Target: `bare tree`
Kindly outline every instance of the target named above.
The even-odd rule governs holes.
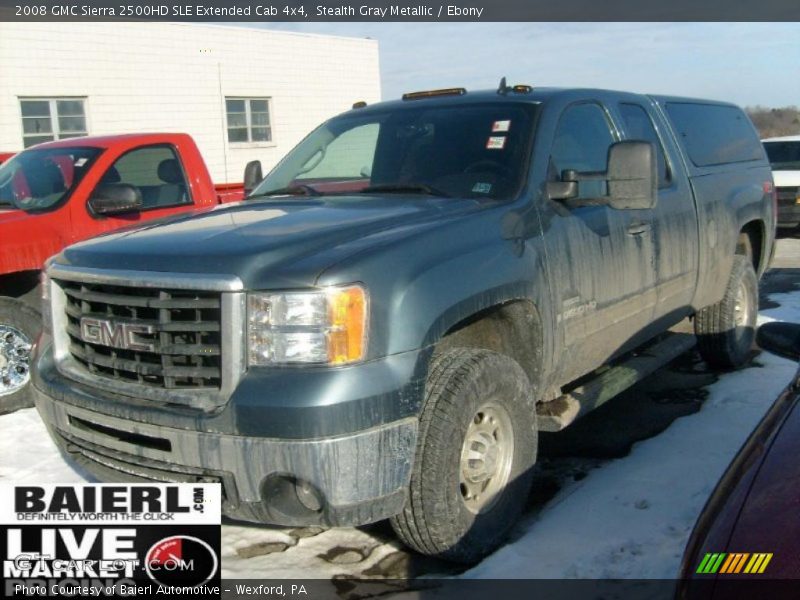
[[[797,106],[791,106],[780,108],[771,108],[760,106],[746,107],[747,113],[758,130],[761,138],[800,134],[800,111]]]

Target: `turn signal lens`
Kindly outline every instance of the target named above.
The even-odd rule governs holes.
[[[367,303],[364,289],[359,286],[351,286],[328,294],[331,326],[328,336],[328,355],[330,364],[344,364],[361,360],[365,353],[365,330],[367,314]]]

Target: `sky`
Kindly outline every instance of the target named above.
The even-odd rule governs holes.
[[[393,99],[408,91],[456,86],[475,89],[496,87],[502,75],[511,83],[525,83],[535,86],[570,86],[610,88],[638,92],[693,96],[732,101],[745,106],[759,105],[773,107],[800,105],[800,23],[269,23],[264,28],[378,39],[379,43],[383,99]]]

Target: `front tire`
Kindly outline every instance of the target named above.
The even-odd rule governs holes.
[[[529,493],[537,451],[537,432],[534,394],[527,376],[518,363],[504,355],[482,349],[458,348],[433,358],[428,377],[415,461],[409,486],[407,503],[402,513],[392,518],[392,527],[403,542],[420,553],[460,563],[474,563],[493,551],[504,541],[524,507]]]
[[[30,387],[30,354],[32,345],[41,330],[41,316],[34,310],[20,301],[12,298],[0,297],[0,415],[33,406],[33,397]]]
[[[754,340],[758,310],[758,280],[751,259],[742,255],[736,255],[725,295],[721,301],[699,311],[694,321],[695,333],[698,339],[698,350],[705,361],[713,367],[727,369],[740,367],[748,361]]]

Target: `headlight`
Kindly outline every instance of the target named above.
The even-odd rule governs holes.
[[[303,363],[337,365],[355,362],[364,358],[366,352],[368,303],[366,291],[360,285],[351,285],[344,287],[332,287],[313,291],[248,293],[248,365],[253,366],[293,363]]]
[[[46,334],[52,335],[52,320],[51,297],[51,281],[44,270],[40,275],[40,286],[41,302],[40,306],[42,318],[43,330]]]

